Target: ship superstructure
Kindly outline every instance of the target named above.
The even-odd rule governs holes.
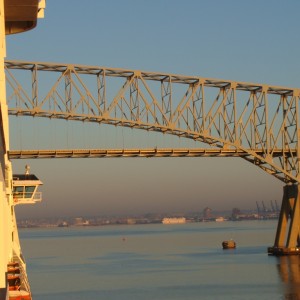
[[[36,176],[29,174],[29,169],[22,175],[13,176],[12,167],[7,154],[9,150],[9,135],[8,112],[6,101],[6,89],[4,67],[4,59],[6,56],[6,35],[20,33],[33,29],[37,24],[37,19],[43,16],[45,5],[45,0],[0,0],[0,53],[0,120],[1,124],[0,137],[0,299],[16,299],[14,300],[22,299],[26,300],[31,299],[31,294],[26,272],[26,265],[22,255],[16,222],[15,209],[15,204],[34,203],[42,198],[37,193],[37,187],[43,183]]]

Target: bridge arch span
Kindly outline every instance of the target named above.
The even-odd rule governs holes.
[[[299,183],[299,161],[298,160],[299,142],[299,108],[300,90],[296,89],[258,84],[189,76],[90,66],[14,61],[5,61],[7,83],[9,114],[20,116],[30,116],[94,122],[159,132],[187,138],[207,144],[211,148],[237,150],[242,158],[254,164],[285,183]]]

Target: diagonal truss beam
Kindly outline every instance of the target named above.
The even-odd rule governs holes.
[[[20,116],[32,116],[103,123],[171,134],[205,143],[214,149],[226,150],[241,154],[239,156],[286,183],[300,183],[299,150],[300,145],[299,112],[300,89],[291,88],[190,76],[90,66],[17,61],[5,61],[7,84],[7,100],[10,114]]]

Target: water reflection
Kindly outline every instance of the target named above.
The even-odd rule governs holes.
[[[279,261],[278,265],[277,265],[280,277],[285,286],[285,298],[283,299],[288,299],[293,300],[300,299],[300,257],[298,256],[281,256],[283,257],[278,257],[278,261]]]

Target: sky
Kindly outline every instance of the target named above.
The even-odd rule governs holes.
[[[298,15],[300,4],[298,0],[209,1],[193,0],[182,1],[174,0],[125,0],[54,1],[48,0],[44,19],[40,19],[35,29],[26,33],[7,36],[7,59],[80,64],[180,74],[292,87],[299,87],[300,70],[299,55],[300,44]],[[239,158],[162,158],[156,159],[126,158],[120,159],[85,159],[13,160],[14,173],[23,173],[26,164],[31,165],[31,171],[43,181],[43,202],[32,206],[17,207],[17,217],[80,216],[116,214],[135,214],[157,212],[173,213],[200,212],[207,206],[216,211],[235,208],[256,210],[256,201],[264,201],[269,208],[271,199],[281,202],[283,183],[251,164]],[[81,129],[70,122],[50,124],[46,121],[10,117],[11,149],[31,147],[24,143],[26,139],[36,147],[45,148],[49,142],[55,148],[65,148],[69,138],[51,139],[50,126],[62,132],[69,130],[66,136],[77,135],[71,143],[75,147],[78,140],[89,140],[99,133],[101,145],[119,143],[120,135],[124,140],[123,131],[105,126]],[[150,138],[148,133],[136,131],[125,136],[128,149],[138,140],[149,146],[156,146],[157,138],[165,147],[181,146],[182,141],[165,136]],[[47,135],[45,140],[38,138]]]

